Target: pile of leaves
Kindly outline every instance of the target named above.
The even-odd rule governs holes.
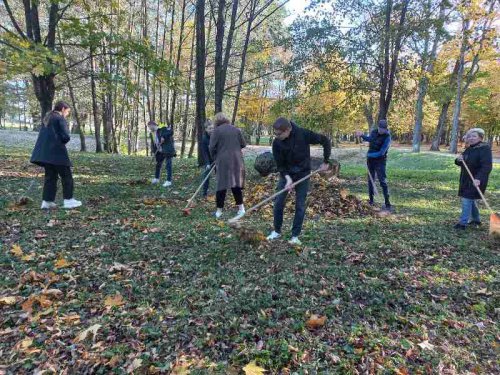
[[[316,175],[312,177],[308,199],[307,217],[316,219],[320,218],[327,219],[344,218],[365,216],[374,214],[374,211],[368,203],[362,201],[350,193],[343,185],[342,180],[334,176],[330,177]],[[245,192],[245,202],[246,206],[251,207],[271,195],[275,192],[278,180],[278,175],[271,175],[266,178],[258,179],[249,183]],[[272,203],[262,206],[259,211],[266,218],[272,216]],[[295,200],[295,192],[291,191],[289,200],[288,198],[286,211],[293,211],[293,207]]]

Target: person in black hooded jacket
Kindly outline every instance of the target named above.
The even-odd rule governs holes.
[[[153,121],[149,121],[148,125],[151,135],[151,150],[156,160],[155,176],[152,180],[152,184],[156,184],[160,182],[160,175],[163,162],[165,160],[167,176],[165,181],[162,187],[167,187],[172,185],[172,158],[176,156],[173,133],[172,127],[160,127]]]
[[[208,119],[205,124],[205,130],[202,137],[202,142],[201,146],[202,158],[204,161],[204,166],[203,179],[205,179],[207,175],[210,171],[213,163],[213,160],[210,154],[209,147],[211,134],[214,129],[213,123]],[[210,180],[210,176],[205,182],[203,186],[203,197],[207,199]]]
[[[63,101],[59,101],[54,104],[53,110],[46,115],[42,122],[42,126],[39,133],[30,161],[45,168],[45,178],[43,190],[43,199],[41,209],[51,209],[57,207],[55,200],[57,189],[57,182],[59,177],[61,177],[63,192],[64,203],[63,207],[67,209],[75,208],[81,206],[82,202],[73,198],[74,184],[71,169],[71,164],[66,147],[66,145],[70,140],[68,125],[65,118],[69,115],[70,111],[69,105]]]
[[[481,222],[476,200],[482,198],[476,188],[478,187],[483,194],[487,187],[489,175],[492,169],[492,151],[489,145],[483,141],[484,135],[484,130],[480,128],[473,128],[468,131],[465,136],[465,141],[468,146],[466,150],[456,158],[455,164],[461,167],[458,195],[461,197],[462,205],[462,212],[459,221],[454,227],[460,230],[465,229],[467,225],[480,226]],[[465,162],[473,177],[472,180],[463,163]]]

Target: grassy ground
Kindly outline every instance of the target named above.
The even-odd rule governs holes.
[[[251,362],[271,373],[295,374],[478,374],[499,373],[498,287],[499,243],[487,236],[487,226],[458,233],[451,228],[459,214],[459,203],[456,196],[458,173],[450,157],[391,152],[388,177],[398,214],[384,219],[372,217],[306,221],[302,248],[291,248],[284,242],[250,245],[241,242],[232,229],[212,218],[213,202],[200,202],[189,218],[180,214],[186,198],[194,189],[199,173],[192,160],[175,161],[174,186],[169,190],[147,184],[153,167],[148,158],[73,153],[76,194],[86,205],[76,211],[57,210],[47,213],[38,209],[41,192],[41,175],[33,181],[37,169],[28,163],[28,150],[6,148],[0,151],[0,231],[1,241],[0,310],[0,368],[8,373],[32,372],[36,369],[59,371],[68,367],[72,373],[122,373],[239,374]],[[358,157],[343,161],[342,175],[349,190],[366,200],[364,169]],[[494,207],[500,207],[500,168],[497,164],[492,174],[489,196]],[[268,232],[271,219],[254,214],[247,226]],[[311,314],[326,318],[324,324],[310,330]],[[35,200],[21,207],[11,204],[24,194]]]

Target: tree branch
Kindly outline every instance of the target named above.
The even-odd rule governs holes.
[[[11,22],[19,34],[23,39],[27,39],[27,37],[20,27],[18,23],[15,19],[12,12],[8,2],[7,0],[3,0],[3,2],[8,14],[11,21]]]

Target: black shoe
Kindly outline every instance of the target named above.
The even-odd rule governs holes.
[[[469,225],[477,227],[480,227],[482,224],[482,222],[478,221],[471,221],[469,224]]]
[[[466,229],[466,225],[465,225],[458,223],[454,225],[454,229],[459,230],[464,230]]]
[[[391,212],[391,214],[394,210],[393,206],[391,205],[384,205],[382,208],[383,211]]]

